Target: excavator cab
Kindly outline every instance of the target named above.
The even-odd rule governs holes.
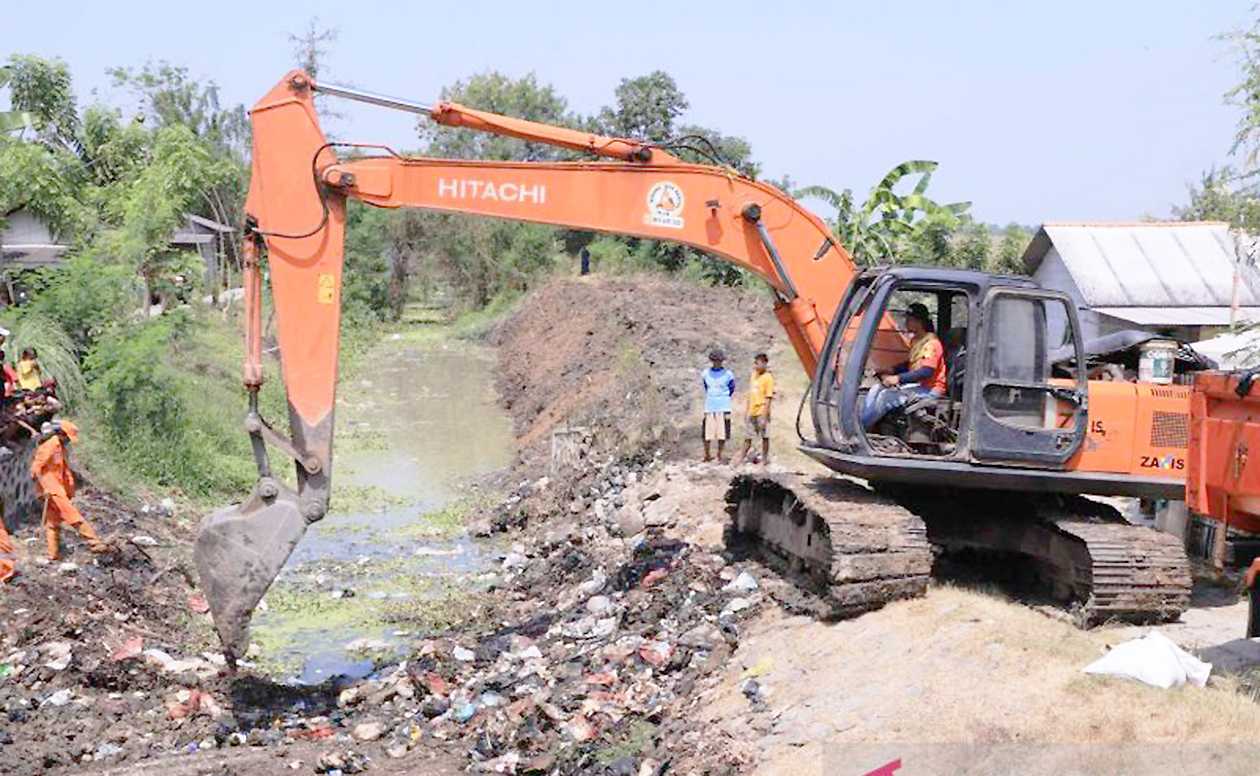
[[[964,484],[956,478],[983,464],[1062,470],[1084,442],[1087,422],[1087,385],[1084,371],[1058,365],[1085,363],[1076,311],[1068,296],[1038,288],[1031,280],[963,270],[895,268],[866,271],[855,280],[838,311],[815,376],[814,421],[817,443],[804,446],[806,451],[837,469],[873,479]],[[863,428],[860,417],[870,391],[878,385],[877,373],[907,361],[911,335],[902,329],[905,313],[911,304],[926,306],[933,319],[929,327],[944,346],[946,376],[944,392],[914,399],[885,415],[870,428]],[[900,330],[889,331],[890,321]]]

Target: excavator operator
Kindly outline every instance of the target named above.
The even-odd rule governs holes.
[[[868,392],[861,414],[861,422],[868,431],[888,412],[904,406],[914,399],[924,396],[944,396],[947,391],[947,377],[943,344],[935,333],[930,313],[925,305],[915,302],[906,311],[906,327],[913,337],[910,346],[908,361],[897,365],[893,370],[876,372],[881,382]]]

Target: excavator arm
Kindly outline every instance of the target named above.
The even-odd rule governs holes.
[[[757,274],[775,290],[775,311],[807,373],[813,375],[832,317],[857,269],[851,258],[820,219],[775,187],[749,179],[726,167],[684,163],[665,151],[639,141],[613,138],[477,111],[449,102],[430,107],[344,88],[317,85],[303,72],[288,73],[252,110],[253,152],[245,236],[246,361],[243,379],[251,401],[246,423],[261,476],[248,502],[207,516],[196,540],[195,559],[220,637],[230,659],[244,651],[249,616],[310,524],[325,516],[329,500],[340,319],[346,202],[350,197],[381,208],[409,207],[511,219],[674,242],[691,246]],[[379,146],[329,142],[320,128],[313,99],[318,91],[424,114],[440,124],[494,133],[588,153],[604,159],[572,162],[498,162],[402,157]],[[270,276],[282,373],[288,397],[291,440],[270,428],[258,413],[257,394],[262,383],[261,338],[263,252]],[[294,493],[271,477],[265,450],[268,443],[285,451],[296,463],[298,489]],[[341,148],[372,149],[376,155],[343,160],[335,152]]]

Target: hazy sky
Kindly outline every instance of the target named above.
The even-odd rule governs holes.
[[[1119,219],[1166,215],[1206,167],[1226,162],[1237,110],[1223,104],[1222,94],[1238,79],[1234,55],[1216,35],[1246,24],[1252,0],[1134,0],[1030,2],[904,0],[900,2],[633,2],[382,2],[230,0],[195,4],[116,0],[112,2],[7,2],[0,34],[0,54],[21,51],[63,57],[71,66],[81,103],[95,90],[111,99],[106,67],[166,59],[220,84],[225,101],[253,103],[293,64],[287,33],[302,30],[312,15],[340,32],[325,69],[327,79],[428,102],[450,81],[492,68],[516,76],[532,71],[568,98],[572,109],[587,113],[610,101],[618,79],[660,69],[672,73],[692,103],[686,120],[748,138],[767,175],[865,192],[890,166],[913,157],[940,161],[932,189],[939,200],[971,199],[976,217],[990,222]],[[413,118],[352,104],[337,132],[348,139],[414,146]]]

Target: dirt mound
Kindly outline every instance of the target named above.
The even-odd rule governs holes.
[[[559,279],[533,292],[492,334],[492,342],[500,348],[500,393],[513,417],[525,461],[536,463],[548,448],[551,432],[561,424],[586,427],[598,449],[619,451],[623,455],[656,446],[670,452],[686,433],[699,433],[701,399],[699,372],[707,366],[707,353],[716,346],[724,351],[740,385],[746,380],[754,353],[768,351],[781,334],[768,292],[761,289],[709,288],[667,278],[646,276],[626,278]]]
[[[136,510],[105,493],[88,488],[75,501],[115,551],[105,556],[91,556],[72,531],[62,531],[63,561],[48,563],[43,557],[43,535],[38,526],[21,528],[17,534],[19,577],[0,588],[3,628],[0,637],[0,709],[5,721],[0,739],[0,773],[38,773],[122,752],[120,744],[132,737],[131,728],[149,727],[136,720],[166,724],[165,696],[182,690],[179,676],[160,667],[162,657],[171,662],[198,639],[188,603],[193,588],[186,561],[187,528],[160,509]],[[145,748],[161,749],[209,732],[209,725],[189,725],[165,743],[150,730],[135,735],[146,739]],[[140,716],[153,707],[162,710],[157,718]]]

